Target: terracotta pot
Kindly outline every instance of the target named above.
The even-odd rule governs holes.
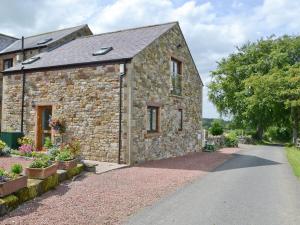
[[[15,192],[22,188],[26,187],[27,185],[27,176],[21,176],[17,178],[3,183],[0,183],[0,197],[3,197]]]
[[[25,170],[25,174],[29,177],[27,178],[40,179],[44,179],[56,173],[58,168],[58,167],[57,163],[54,163],[54,164],[46,168],[26,168]]]
[[[72,159],[74,160],[64,161],[58,161],[58,169],[63,170],[68,170],[73,168],[77,166],[77,159]]]

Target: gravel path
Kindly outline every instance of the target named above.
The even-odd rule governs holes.
[[[200,176],[202,176],[224,162],[226,159],[230,158],[232,153],[235,153],[239,149],[224,149],[220,151],[212,153],[194,153],[186,156],[169,159],[150,162],[137,166],[113,171],[99,175],[85,173],[74,181],[64,183],[55,190],[49,192],[40,197],[26,203],[2,219],[1,224],[19,224],[26,225],[43,224],[47,225],[78,224],[87,224],[91,225],[108,224],[119,224],[124,221],[127,217],[143,207],[150,205],[163,196],[173,191],[180,186],[189,182]]]
[[[12,165],[17,163],[22,165],[23,167],[23,169],[29,165],[31,163],[32,159],[28,159],[21,157],[0,157],[0,168],[3,168],[9,171]]]

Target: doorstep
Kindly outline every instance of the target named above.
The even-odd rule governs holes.
[[[124,168],[129,166],[126,164],[121,164],[109,162],[104,162],[89,160],[82,160],[82,162],[85,166],[86,169],[91,172],[95,172],[96,174],[100,174],[108,172],[114,170]]]

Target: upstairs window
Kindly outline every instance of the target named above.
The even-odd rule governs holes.
[[[159,117],[159,107],[152,106],[148,106],[147,109],[147,132],[150,133],[154,133],[159,131]]]
[[[41,40],[36,44],[39,45],[45,44],[53,40],[53,38],[44,38],[46,39]]]
[[[177,95],[181,95],[182,93],[182,62],[176,59],[172,58],[171,59],[171,94]]]
[[[3,62],[3,70],[5,70],[13,66],[13,59],[11,58],[9,59],[4,59]]]

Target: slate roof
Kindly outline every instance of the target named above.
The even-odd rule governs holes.
[[[6,48],[6,47],[10,45],[14,42],[18,40],[17,38],[13,37],[3,34],[0,33],[0,51],[1,51]]]
[[[25,70],[30,69],[46,68],[53,67],[91,63],[122,60],[134,58],[133,57],[150,44],[161,35],[178,23],[176,22],[136,28],[101,34],[82,37],[74,40],[51,51],[42,53],[36,56],[41,58],[40,59],[30,64],[23,65],[19,64],[6,70],[5,72],[16,71],[21,70],[22,66],[23,66]],[[94,53],[104,47],[111,47],[114,49],[104,55],[93,56]]]
[[[80,29],[88,25],[81,25],[79,26],[73,27],[55,31],[45,33],[27,37],[25,37],[24,42],[24,48],[27,49],[33,49],[35,48],[48,46],[50,44]],[[7,54],[7,53],[20,51],[22,46],[22,42],[21,39],[19,39],[4,49],[0,51],[0,54]],[[44,44],[37,44],[40,42],[51,37],[52,40]]]

